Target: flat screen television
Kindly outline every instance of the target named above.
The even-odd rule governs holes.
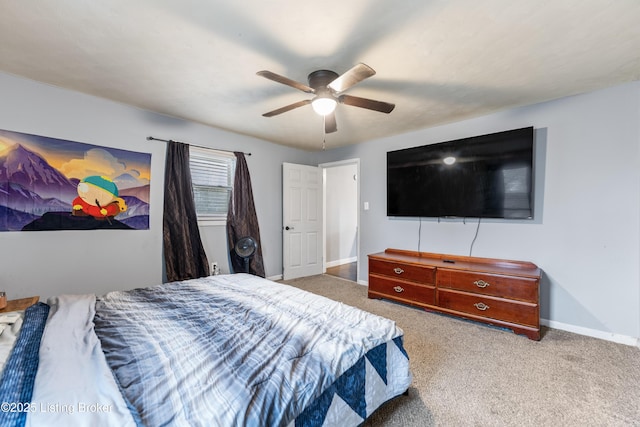
[[[485,135],[387,152],[387,215],[393,217],[443,217],[525,219],[533,219],[533,126]]]

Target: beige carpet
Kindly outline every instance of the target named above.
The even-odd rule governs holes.
[[[408,396],[401,396],[384,405],[366,422],[366,426],[630,426],[640,426],[640,349],[553,329],[544,329],[541,341],[536,342],[510,332],[413,308],[383,300],[367,299],[367,287],[326,274],[283,282],[302,289],[319,294],[394,320],[405,331],[405,347],[410,357],[411,368],[414,378]]]

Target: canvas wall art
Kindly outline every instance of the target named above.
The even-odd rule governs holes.
[[[78,230],[113,229],[149,229],[150,176],[151,154],[136,152],[5,130],[0,130],[0,231]]]

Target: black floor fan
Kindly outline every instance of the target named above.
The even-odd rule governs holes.
[[[243,259],[244,267],[244,272],[249,274],[249,265],[251,257],[253,257],[257,248],[257,241],[252,237],[248,236],[240,239],[236,242],[234,249],[236,255]]]

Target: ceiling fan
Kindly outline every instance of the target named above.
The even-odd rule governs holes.
[[[308,86],[290,79],[266,70],[257,72],[259,76],[281,83],[310,94],[315,94],[314,98],[300,101],[263,114],[264,117],[272,117],[297,108],[310,104],[318,114],[324,116],[325,133],[331,133],[337,131],[337,126],[335,116],[335,106],[339,103],[385,113],[390,113],[396,105],[389,103],[343,94],[347,90],[363,80],[374,75],[375,71],[366,64],[359,63],[341,75],[329,70],[318,70],[308,74]]]

